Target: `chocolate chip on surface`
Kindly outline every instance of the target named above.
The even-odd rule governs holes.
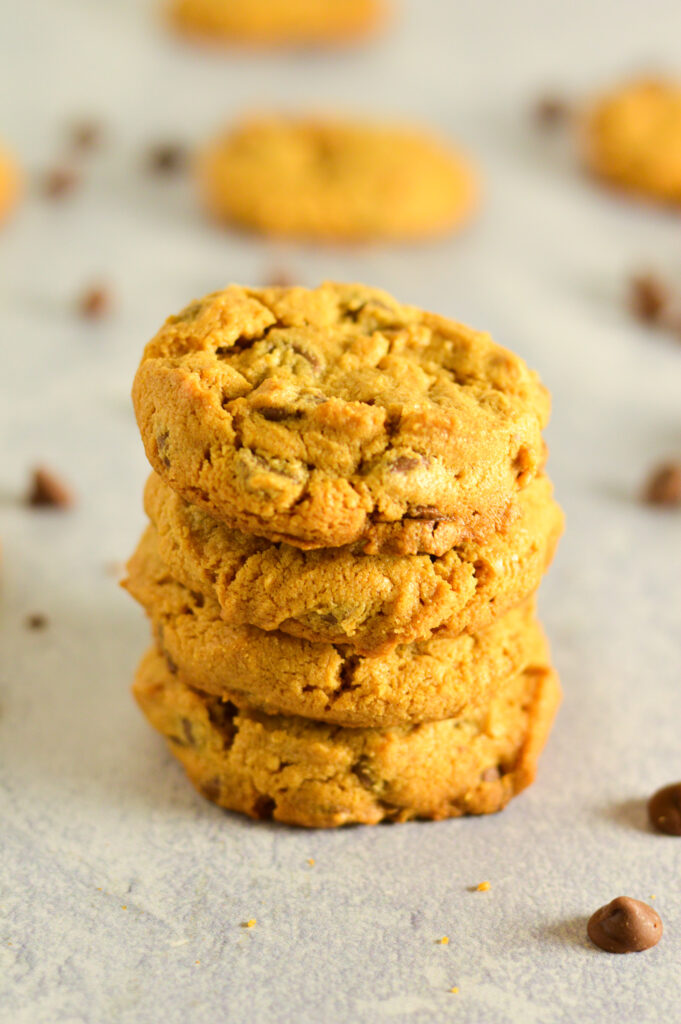
[[[672,461],[660,465],[655,469],[649,478],[644,489],[643,497],[646,502],[653,505],[670,506],[681,505],[681,462]]]
[[[681,836],[681,781],[664,787],[656,791],[649,800],[647,809],[650,822],[657,831],[670,835]]]
[[[33,472],[31,486],[27,496],[27,502],[30,506],[37,507],[68,508],[74,504],[74,498],[72,492],[54,473],[44,467],[38,467]]]
[[[96,148],[101,142],[103,135],[102,126],[94,120],[85,120],[74,123],[71,127],[70,132],[70,142],[73,149],[82,152],[89,151]]]
[[[50,198],[58,199],[64,197],[74,190],[80,181],[79,176],[75,170],[67,167],[56,167],[49,171],[45,177],[44,188],[45,194]]]
[[[43,630],[48,624],[48,619],[43,613],[30,613],[25,620],[25,624],[28,629],[35,630]]]
[[[534,117],[538,124],[543,127],[555,127],[567,120],[571,113],[571,105],[562,97],[555,95],[546,95],[538,100],[534,108]]]
[[[182,144],[176,142],[158,143],[152,147],[149,153],[148,160],[149,169],[155,173],[168,174],[177,173],[184,170],[189,161],[187,150]]]
[[[631,279],[629,285],[629,306],[634,316],[641,321],[649,323],[656,323],[660,321],[662,315],[670,300],[670,294],[667,284],[653,273],[635,275]]]
[[[618,897],[610,903],[597,910],[588,921],[587,934],[594,944],[605,951],[618,954],[643,951],[650,948],[658,943],[663,933],[662,921],[654,909],[643,902],[627,897]]]
[[[95,319],[103,316],[108,313],[111,307],[111,294],[108,289],[101,285],[94,285],[86,290],[82,295],[79,301],[78,306],[79,311],[82,316]]]

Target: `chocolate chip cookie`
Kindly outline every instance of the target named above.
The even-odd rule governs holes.
[[[518,496],[516,513],[505,531],[495,534],[485,542],[466,541],[441,556],[368,555],[353,547],[304,551],[289,545],[273,543],[230,529],[172,491],[156,474],[151,474],[145,490],[145,508],[157,532],[159,554],[174,577],[186,586],[213,597],[220,605],[222,617],[233,626],[249,624],[268,631],[277,630],[315,642],[350,645],[355,652],[366,655],[386,653],[399,644],[428,638],[432,634],[456,636],[463,631],[476,632],[535,592],[552,557],[563,525],[563,514],[551,496],[551,482],[542,474]]]
[[[624,84],[594,102],[584,118],[583,137],[585,158],[589,168],[597,176],[617,186],[674,204],[681,204],[681,83],[659,79],[643,79]]]
[[[251,626],[236,626],[222,618],[217,600],[178,584],[159,557],[154,528],[149,527],[129,565],[125,587],[149,614],[157,641],[173,669],[200,689],[274,713],[298,715],[347,726],[379,726],[449,717],[460,713],[468,705],[485,700],[500,680],[513,674],[538,657],[545,657],[545,639],[535,619],[532,600],[509,612],[483,631],[451,638],[435,638],[394,648],[389,654],[371,658],[361,657],[346,646],[311,642],[280,632],[266,632]]]
[[[303,548],[337,547],[364,539],[370,550],[381,550],[384,534],[394,546],[396,531],[405,530],[405,550],[430,543],[435,525],[445,521],[448,546],[497,528],[508,514],[509,505],[540,471],[546,457],[541,432],[550,414],[548,394],[523,361],[482,334],[439,316],[401,305],[386,293],[360,285],[326,284],[316,289],[292,288],[247,289],[235,285],[195,302],[167,322],[147,346],[133,386],[133,400],[147,455],[154,469],[176,492],[236,529]]]
[[[220,221],[270,235],[335,241],[410,240],[448,233],[468,220],[476,205],[477,186],[474,173],[466,158],[446,145],[415,128],[391,127],[376,123],[275,115],[249,119],[212,141],[198,161],[198,180],[207,211]]]
[[[293,46],[340,43],[362,37],[371,32],[384,20],[387,5],[381,0],[170,0],[169,11],[172,21],[182,32],[205,39],[252,45],[270,45]]]
[[[180,760],[192,782],[205,797],[224,807],[251,815],[308,827],[332,827],[353,823],[375,824],[383,820],[435,819],[496,812],[533,781],[538,757],[545,742],[561,695],[557,678],[544,659],[536,662],[505,683],[487,704],[460,718],[388,729],[342,729],[301,718],[262,714],[240,703],[220,700],[192,688],[170,671],[162,655],[152,650],[142,659],[133,692],[149,722],[167,739],[171,752]]]

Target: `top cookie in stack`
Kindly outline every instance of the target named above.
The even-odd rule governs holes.
[[[142,662],[135,687],[137,699],[205,795],[227,807],[309,826],[495,811],[530,781],[557,703],[559,692],[532,600],[562,531],[562,515],[543,470],[545,451],[541,433],[550,411],[547,393],[521,360],[469,328],[397,303],[386,293],[356,285],[327,284],[318,288],[227,289],[200,300],[167,322],[145,351],[134,385],[134,403],[148,456],[155,470],[147,485],[144,505],[151,521],[129,566],[128,589],[150,615],[157,649]]]

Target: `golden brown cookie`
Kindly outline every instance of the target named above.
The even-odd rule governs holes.
[[[265,632],[251,626],[236,626],[223,620],[216,600],[178,584],[158,556],[154,529],[150,526],[128,565],[127,589],[144,607],[151,620],[157,642],[180,675],[200,689],[273,713],[298,715],[348,726],[383,726],[403,722],[425,721],[457,715],[468,705],[482,702],[500,681],[545,654],[545,639],[535,619],[532,600],[509,612],[482,632],[401,645],[382,657],[364,658],[344,646],[306,641],[281,632]]]
[[[4,221],[14,207],[18,199],[20,190],[20,175],[15,163],[8,154],[0,149],[0,223]]]
[[[412,240],[450,232],[469,218],[476,204],[477,184],[468,161],[440,141],[417,130],[358,121],[275,115],[251,118],[212,141],[198,161],[199,186],[209,212],[219,220],[270,235],[335,241]]]
[[[375,824],[383,820],[404,821],[414,818],[438,819],[496,812],[534,780],[537,761],[549,732],[561,695],[556,675],[542,659],[506,682],[488,704],[461,718],[391,729],[344,729],[293,717],[271,716],[193,690],[170,672],[163,657],[153,649],[142,659],[133,692],[147,719],[168,741],[171,752],[181,761],[194,785],[206,797],[224,807],[251,815],[309,827],[332,827],[353,823]]]
[[[595,102],[585,117],[583,128],[584,152],[588,166],[595,175],[625,189],[639,192],[653,198],[677,204],[681,202],[681,83],[643,78],[621,86]]]
[[[325,284],[314,290],[295,288],[246,289],[235,285],[196,302],[169,319],[146,348],[132,388],[134,404],[147,455],[155,471],[184,498],[243,531],[306,548],[340,546],[365,538],[373,550],[381,547],[380,530],[404,527],[410,538],[407,549],[414,550],[411,529],[416,521],[419,543],[427,543],[435,524],[446,520],[448,546],[502,522],[510,503],[540,470],[546,457],[541,433],[549,414],[549,395],[520,358],[496,345],[489,336],[397,302],[384,292],[358,285]]]
[[[433,633],[453,636],[482,629],[496,617],[534,593],[552,557],[563,525],[563,514],[553,499],[551,482],[544,475],[537,478],[518,496],[517,514],[506,530],[481,543],[465,541],[442,556],[368,555],[352,547],[306,551],[284,544],[275,544],[228,528],[176,494],[153,473],[145,489],[145,508],[157,532],[160,557],[175,578],[191,589],[198,590],[218,600],[223,618],[233,626],[249,624],[268,631],[277,630],[315,642],[347,644],[358,653],[369,655],[389,652],[395,645],[428,638]]]
[[[386,4],[381,0],[170,0],[169,11],[172,21],[182,32],[206,39],[252,45],[270,45],[297,46],[315,44],[334,44],[352,40],[369,34],[381,24],[386,14]]]

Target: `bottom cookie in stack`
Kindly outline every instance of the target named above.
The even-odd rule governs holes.
[[[549,733],[560,698],[560,687],[545,650],[540,658],[500,685],[488,702],[459,717],[422,724],[381,729],[340,727],[293,716],[271,715],[215,697],[190,687],[155,648],[141,662],[132,691],[151,725],[161,733],[199,791],[220,806],[256,817],[310,827],[333,827],[353,823],[374,824],[383,820],[404,821],[414,818],[438,819],[498,811],[534,780],[537,761]]]

